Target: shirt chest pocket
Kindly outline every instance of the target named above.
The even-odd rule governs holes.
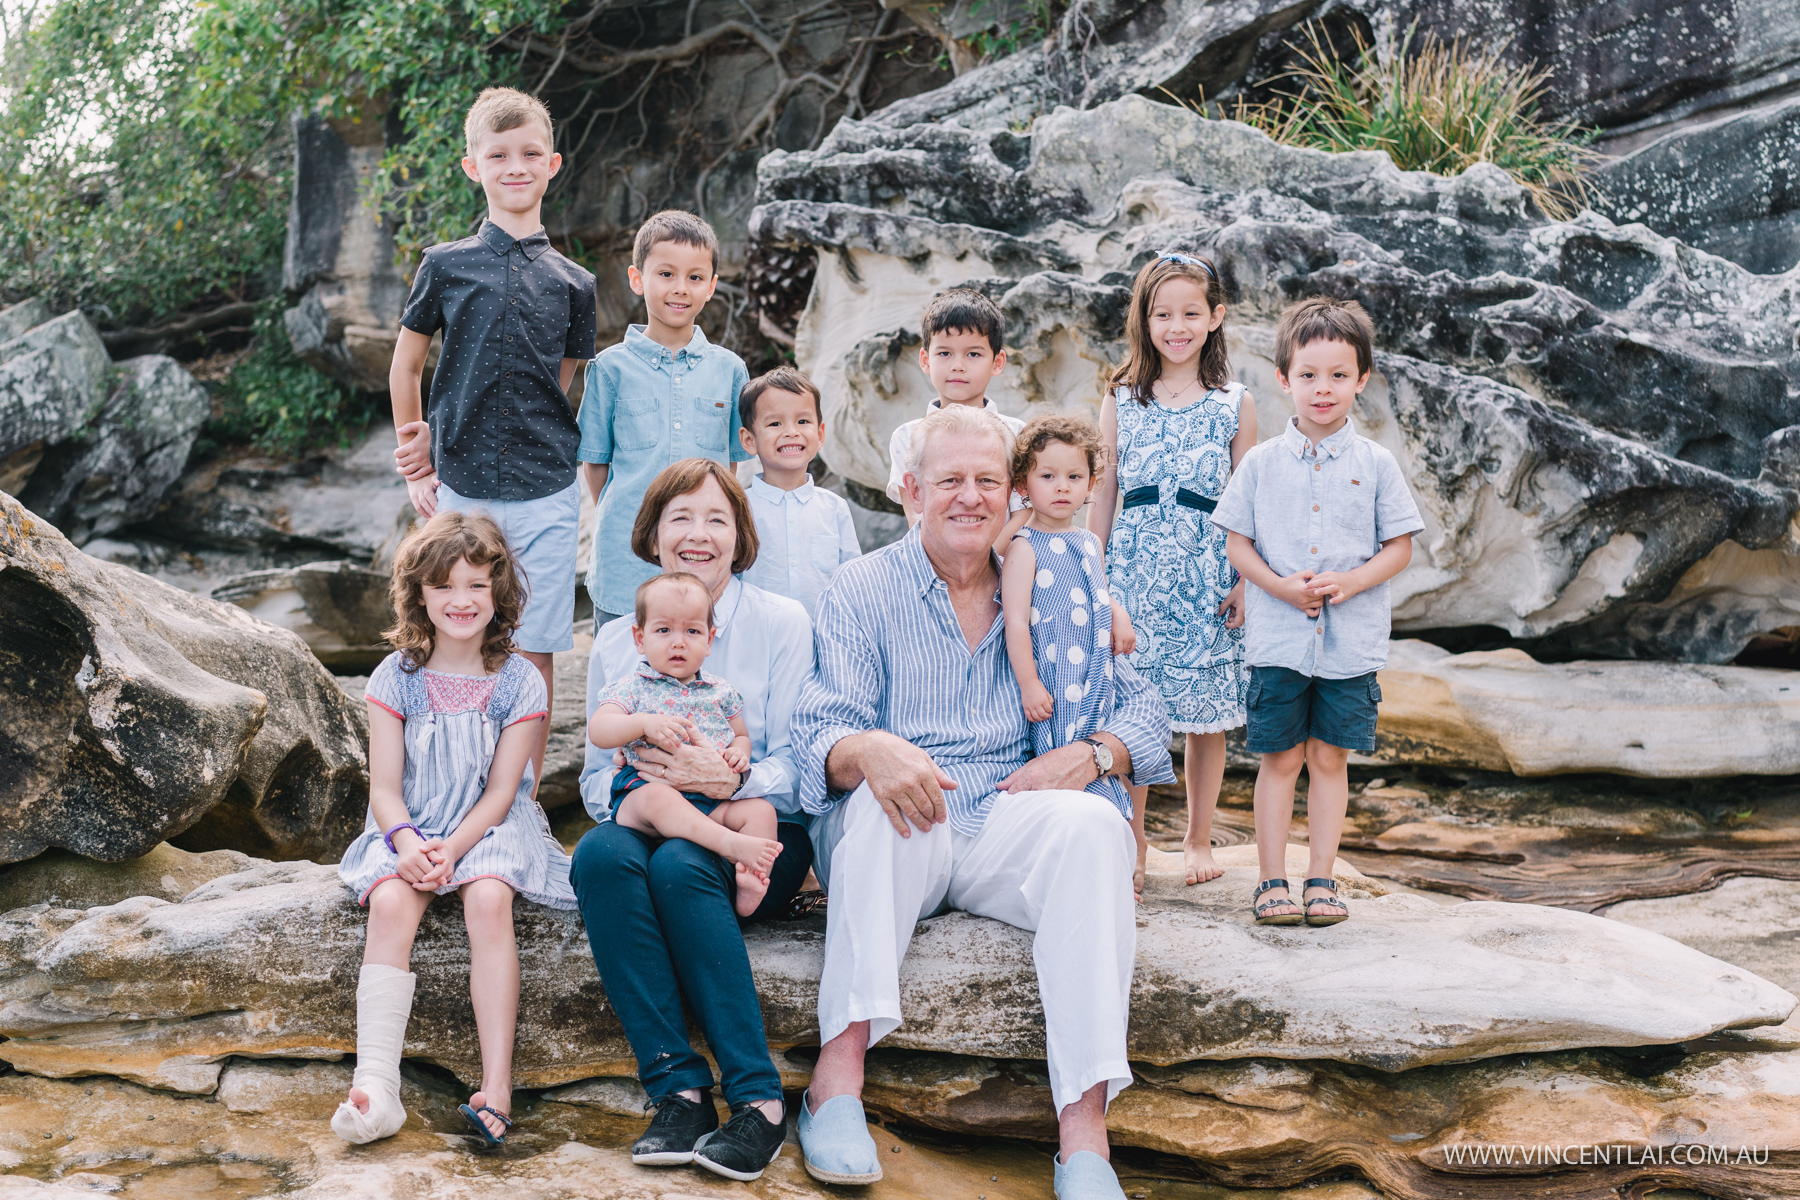
[[[725,402],[702,397],[693,399],[694,414],[691,424],[694,445],[702,451],[711,454],[722,454],[726,449],[730,420],[730,412]]]
[[[1346,474],[1327,490],[1325,499],[1332,526],[1340,536],[1352,539],[1355,547],[1359,553],[1372,553],[1375,542],[1375,490],[1373,480],[1356,475]]]
[[[812,535],[810,539],[811,562],[814,568],[827,576],[834,572],[840,564],[840,544],[835,533],[820,531]]]
[[[658,445],[662,431],[664,416],[661,403],[656,397],[640,395],[619,397],[614,404],[612,439],[617,450],[646,450]]]

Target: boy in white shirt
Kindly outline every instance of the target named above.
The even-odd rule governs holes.
[[[926,415],[948,403],[989,410],[1016,436],[1025,422],[999,412],[986,394],[987,385],[1005,368],[1006,356],[1003,346],[1003,318],[997,306],[982,293],[969,289],[952,289],[933,299],[923,314],[919,361],[937,393]],[[890,475],[885,492],[890,500],[903,505],[909,528],[919,520],[919,514],[911,508],[903,486],[903,464],[917,419],[901,424],[890,439]],[[1023,502],[1015,492],[1011,499],[1012,518],[1001,531],[995,545],[1001,552],[1029,514],[1023,514]]]
[[[762,468],[747,489],[759,543],[756,557],[741,577],[752,585],[798,601],[813,617],[819,596],[839,566],[861,554],[847,501],[815,485],[808,469],[824,438],[820,392],[803,372],[784,365],[747,383],[739,398],[740,437],[744,450],[756,454]]]

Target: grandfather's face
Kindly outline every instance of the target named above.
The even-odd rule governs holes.
[[[917,475],[906,476],[914,509],[921,513],[922,537],[945,553],[958,556],[986,555],[1007,519],[1010,492],[1008,450],[999,435],[956,438],[940,432],[927,438]]]

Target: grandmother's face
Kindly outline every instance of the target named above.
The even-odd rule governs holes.
[[[697,575],[717,597],[729,580],[731,563],[736,552],[737,530],[734,515],[725,492],[716,479],[709,475],[696,491],[675,497],[664,507],[658,523],[657,540],[659,559],[664,571],[684,571]]]
[[[999,435],[958,438],[942,432],[933,432],[924,446],[917,475],[906,476],[914,508],[921,513],[922,537],[935,549],[956,556],[986,555],[1007,519],[1010,493],[1008,450]]]

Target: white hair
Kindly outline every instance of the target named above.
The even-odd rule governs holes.
[[[1012,432],[991,410],[959,404],[944,404],[914,425],[902,466],[904,473],[917,478],[928,440],[935,436],[947,435],[961,440],[985,435],[997,438],[1001,446],[1003,458],[1003,475],[1010,476],[1010,460],[1013,442]]]

